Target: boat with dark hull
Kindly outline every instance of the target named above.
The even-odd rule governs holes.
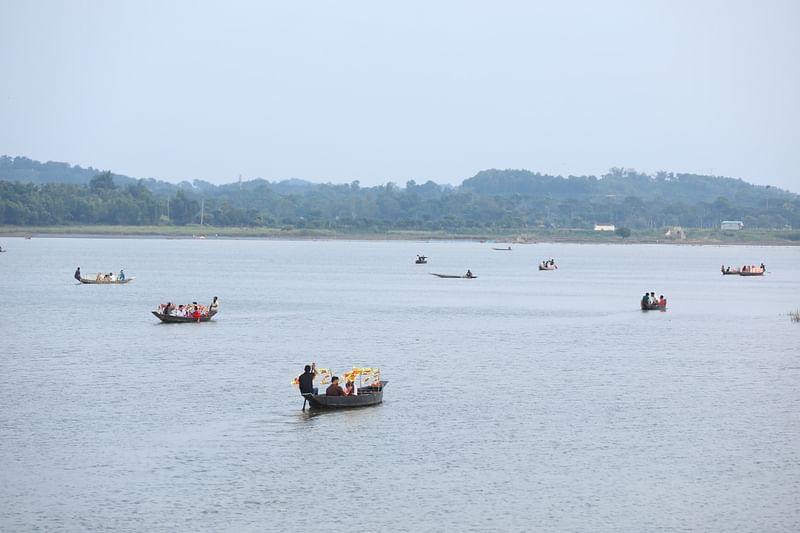
[[[727,266],[722,265],[721,272],[724,275],[756,276],[763,276],[766,271],[765,263],[761,263],[759,267],[755,265],[751,266],[746,265],[740,268]]]
[[[538,270],[543,271],[549,271],[556,270],[559,268],[558,267],[554,265],[550,265],[544,266],[540,264],[538,267]]]
[[[308,403],[311,408],[322,409],[340,409],[364,407],[375,405],[382,403],[383,397],[383,389],[389,381],[380,381],[380,386],[371,386],[359,388],[356,395],[344,396],[329,396],[322,394],[304,393],[302,395]]]
[[[479,276],[473,275],[453,275],[447,274],[431,273],[431,275],[441,278],[455,278],[470,279],[474,279],[478,277]]]
[[[420,256],[418,255],[415,261],[415,264],[427,264],[427,256],[421,255],[423,256]]]
[[[204,322],[208,322],[217,314],[217,310],[211,310],[206,314],[202,314],[198,319],[190,316],[178,316],[167,314],[157,311],[151,311],[153,315],[157,317],[161,322],[168,323],[181,323]]]
[[[666,311],[667,307],[666,306],[662,306],[657,303],[647,304],[649,303],[641,302],[641,310],[644,311],[657,310],[662,311]]]
[[[136,277],[132,277],[123,279],[112,278],[114,279],[108,279],[103,277],[97,278],[88,278],[80,277],[79,282],[83,284],[124,284],[128,283]]]

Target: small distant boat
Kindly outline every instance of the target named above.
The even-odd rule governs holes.
[[[211,310],[206,314],[202,314],[198,319],[190,316],[182,316],[168,315],[155,310],[151,313],[162,321],[160,322],[169,323],[181,323],[204,322],[208,322],[217,314],[217,310]]]
[[[510,251],[512,250],[511,246],[507,246],[509,247],[503,248],[493,247],[492,249],[496,251]]]
[[[723,275],[757,276],[762,276],[767,271],[765,266],[762,262],[759,266],[745,266],[741,268],[733,267],[727,266],[729,267],[722,266],[721,271]]]
[[[421,255],[423,256],[418,255],[415,261],[416,264],[426,264],[427,262],[427,256]]]
[[[328,396],[324,394],[320,394],[306,393],[302,394],[312,408],[318,408],[337,409],[363,407],[375,405],[382,403],[383,395],[383,389],[389,381],[380,381],[380,386],[371,386],[359,388],[356,395],[344,396]]]
[[[555,265],[551,265],[549,264],[547,265],[543,265],[541,264],[538,266],[538,270],[543,271],[553,270],[557,270],[559,268]]]
[[[641,302],[641,310],[644,311],[655,310],[666,311],[667,307],[666,306],[662,306],[657,303],[647,304],[649,303]]]
[[[119,279],[115,277],[109,278],[102,276],[95,278],[85,278],[81,276],[79,282],[83,284],[124,284],[128,283],[136,277],[127,277],[124,279]]]
[[[436,276],[440,278],[453,278],[474,279],[479,277],[473,274],[467,275],[453,275],[447,274],[431,273],[431,275]]]

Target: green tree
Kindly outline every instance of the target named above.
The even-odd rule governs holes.
[[[95,192],[106,191],[110,191],[116,188],[116,186],[114,182],[112,173],[110,171],[106,171],[96,175],[91,179],[90,184],[90,189]]]
[[[185,225],[196,221],[200,210],[200,204],[195,199],[190,198],[181,188],[170,201],[170,217],[173,222],[178,225]]]

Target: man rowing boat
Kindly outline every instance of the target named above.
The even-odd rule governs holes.
[[[306,365],[304,369],[304,373],[298,377],[298,383],[301,394],[311,393],[312,394],[318,394],[318,388],[313,387],[313,382],[316,376],[316,363],[314,362],[310,365]]]

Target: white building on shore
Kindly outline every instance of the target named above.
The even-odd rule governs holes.
[[[742,221],[722,221],[720,225],[720,229],[724,231],[729,230],[737,231],[742,229],[744,225]]]

